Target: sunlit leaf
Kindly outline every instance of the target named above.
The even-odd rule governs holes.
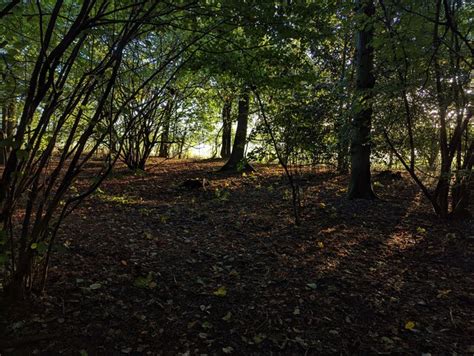
[[[215,291],[213,293],[214,295],[219,297],[223,297],[227,295],[227,291],[225,287],[223,286],[221,287],[220,287]]]

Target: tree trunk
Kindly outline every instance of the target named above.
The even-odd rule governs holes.
[[[447,114],[448,108],[447,101],[445,96],[441,69],[438,56],[436,51],[441,45],[441,40],[439,37],[439,21],[441,18],[441,0],[436,1],[436,12],[435,17],[436,21],[434,25],[433,41],[435,52],[432,59],[436,83],[436,92],[439,115],[439,125],[440,127],[439,136],[441,159],[440,172],[439,179],[434,194],[435,199],[438,205],[440,210],[438,213],[442,218],[447,218],[449,211],[449,195],[451,176],[451,169],[453,157],[451,157],[448,142]]]
[[[7,115],[7,110],[6,106],[2,106],[2,129],[0,132],[0,140],[4,141],[7,137],[6,135]],[[6,155],[7,153],[6,148],[3,144],[0,148],[0,163],[1,165],[5,165],[6,161]]]
[[[221,169],[221,171],[244,171],[242,170],[251,171],[255,169],[245,161],[245,149],[247,137],[247,132],[249,109],[249,91],[246,87],[241,93],[238,104],[238,120],[232,152],[228,161]]]
[[[5,140],[12,137],[15,125],[15,120],[16,110],[15,103],[11,102],[12,103],[7,104],[2,107],[2,128],[0,132],[0,140]],[[0,148],[0,164],[4,165],[11,150],[11,146],[6,145]]]
[[[171,99],[167,102],[166,107],[166,109],[165,107],[166,112],[163,119],[163,131],[161,135],[161,140],[160,144],[159,155],[157,156],[164,158],[168,158],[169,156],[169,137],[171,121],[172,104]]]
[[[357,83],[356,84],[357,105],[352,125],[351,150],[351,176],[349,190],[349,198],[354,199],[358,198],[363,199],[372,199],[376,198],[371,185],[370,159],[371,151],[371,141],[372,97],[372,90],[375,83],[375,79],[373,75],[373,48],[371,44],[373,36],[373,25],[370,20],[374,16],[375,10],[373,0],[357,0],[358,12],[366,15],[362,21],[366,23],[363,28],[357,32],[356,57]]]
[[[452,213],[453,217],[473,217],[469,210],[471,190],[473,190],[472,171],[474,164],[474,141],[472,141],[466,152],[464,159],[464,164],[460,166],[456,182],[452,190]],[[468,109],[468,115],[472,115],[471,109]]]
[[[6,135],[7,137],[11,137],[13,136],[13,132],[16,124],[16,105],[14,102],[10,102],[8,109],[7,122],[6,131]]]
[[[224,104],[222,112],[223,127],[222,138],[222,143],[221,150],[220,154],[222,158],[229,158],[231,154],[231,146],[232,124],[231,114],[232,102],[232,98],[225,98]]]

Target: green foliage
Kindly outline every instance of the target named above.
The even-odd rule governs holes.
[[[137,277],[134,281],[134,286],[139,288],[146,289],[152,289],[156,287],[157,285],[155,281],[156,280],[156,276],[154,272],[150,272],[145,276],[141,276]]]
[[[219,200],[223,201],[227,201],[229,198],[231,193],[228,190],[222,189],[217,188],[214,193],[216,198]]]

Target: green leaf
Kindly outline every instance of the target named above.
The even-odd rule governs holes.
[[[225,354],[230,354],[235,350],[230,346],[226,347],[223,347],[222,350]]]
[[[154,280],[155,279],[155,275],[153,272],[149,272],[147,276],[140,276],[136,278],[133,285],[139,288],[149,288],[151,289],[156,288],[157,284]]]
[[[253,342],[254,340],[255,344],[260,344],[266,337],[266,335],[259,333],[261,334],[258,334],[253,337]]]
[[[222,320],[227,321],[229,321],[231,318],[232,317],[232,313],[230,312],[228,312],[223,318],[222,316]]]
[[[211,323],[207,321],[205,321],[200,325],[205,329],[211,329],[213,327]]]
[[[27,150],[23,150],[21,149],[16,152],[17,159],[18,158],[20,160],[26,160],[29,156],[29,152]]]
[[[146,277],[140,276],[136,278],[134,282],[134,286],[138,287],[139,288],[147,288],[149,282]]]
[[[421,227],[417,227],[416,231],[418,232],[416,233],[422,234],[426,233],[426,229]]]
[[[415,322],[411,321],[408,321],[405,325],[405,329],[409,330],[413,330],[415,326]]]
[[[41,242],[37,243],[37,250],[38,254],[43,255],[48,251],[48,244],[44,242]]]
[[[217,290],[213,292],[214,295],[219,297],[223,297],[227,295],[227,291],[225,287],[223,286],[217,289]]]

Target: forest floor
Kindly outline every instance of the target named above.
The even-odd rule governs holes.
[[[63,225],[49,273],[47,293],[35,296],[29,304],[12,309],[2,322],[5,331],[0,334],[0,349],[5,354],[69,354],[73,355],[134,354],[333,354],[403,353],[414,354],[465,354],[474,352],[474,221],[445,223],[435,217],[425,199],[407,178],[400,180],[379,180],[375,185],[380,201],[348,201],[345,196],[348,177],[324,171],[312,171],[302,176],[303,197],[302,222],[300,226],[293,225],[288,185],[282,171],[274,166],[259,166],[256,173],[243,176],[214,173],[223,161],[169,161],[161,163],[154,161],[148,173],[134,174],[121,167]],[[179,187],[188,178],[207,178],[211,184],[204,189]]]

